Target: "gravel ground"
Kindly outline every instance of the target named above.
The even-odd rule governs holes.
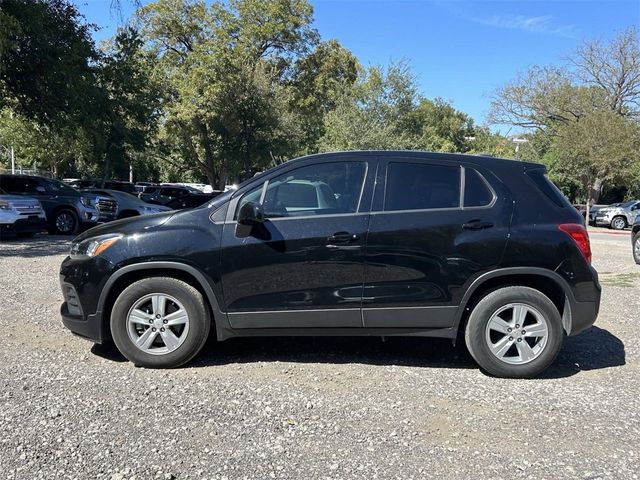
[[[155,371],[136,368],[111,349],[97,348],[65,331],[59,317],[58,268],[68,249],[67,239],[43,236],[32,240],[0,243],[0,332],[0,476],[19,479],[54,478],[159,479],[208,478],[372,479],[463,478],[638,478],[640,467],[640,391],[639,356],[640,268],[632,262],[627,236],[594,239],[594,262],[605,284],[598,326],[568,340],[554,365],[543,378],[532,380],[500,380],[481,374],[463,348],[442,340],[390,338],[385,344],[375,338],[239,339],[209,344],[193,364],[174,371]]]

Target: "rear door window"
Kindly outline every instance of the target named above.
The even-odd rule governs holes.
[[[392,162],[388,164],[384,201],[384,210],[388,211],[454,208],[460,207],[460,189],[461,167],[453,166],[423,163],[412,163]]]
[[[478,207],[489,206],[493,201],[495,195],[484,178],[480,173],[473,169],[466,167],[465,172],[464,207]]]

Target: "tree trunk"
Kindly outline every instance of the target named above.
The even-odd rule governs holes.
[[[225,181],[221,177],[216,175],[214,157],[208,133],[208,129],[205,123],[199,120],[196,120],[196,124],[198,132],[198,137],[200,145],[204,151],[205,158],[204,167],[209,183],[213,187],[221,181]]]
[[[600,178],[596,178],[593,182],[589,187],[589,197],[588,201],[589,205],[597,204],[600,200],[601,195],[604,184],[604,180]]]

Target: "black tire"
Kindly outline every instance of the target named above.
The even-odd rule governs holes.
[[[634,234],[632,244],[632,251],[635,263],[640,265],[640,232],[638,232]]]
[[[610,227],[615,230],[622,230],[627,227],[627,222],[625,217],[623,216],[617,216],[613,218],[611,222]]]
[[[496,377],[509,378],[531,378],[537,376],[549,367],[555,359],[562,345],[564,338],[564,332],[561,319],[557,309],[550,299],[539,291],[532,288],[521,286],[511,286],[498,289],[488,294],[476,304],[471,313],[465,331],[465,341],[471,355],[483,370]],[[502,308],[515,303],[532,307],[541,314],[546,322],[548,335],[546,343],[537,357],[527,363],[517,365],[508,363],[500,359],[491,352],[487,339],[487,325],[492,316]]]
[[[129,286],[118,296],[111,313],[110,326],[113,340],[119,351],[129,360],[138,366],[153,368],[173,368],[183,365],[195,357],[202,348],[207,340],[210,331],[211,323],[208,309],[200,292],[187,283],[176,279],[164,277],[150,277],[136,282]],[[155,293],[169,295],[179,301],[187,312],[189,319],[189,329],[182,344],[172,351],[164,354],[153,354],[147,353],[136,346],[129,336],[127,324],[127,317],[131,308],[141,299],[146,296]]]
[[[51,220],[50,227],[50,232],[54,234],[65,235],[75,235],[78,233],[80,225],[76,212],[70,209],[64,208],[56,212]]]

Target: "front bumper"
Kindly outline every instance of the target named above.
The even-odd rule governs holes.
[[[99,344],[104,343],[108,336],[108,332],[105,332],[105,329],[101,321],[101,316],[96,318],[96,315],[89,315],[86,317],[82,315],[74,315],[69,312],[67,302],[64,302],[61,307],[61,315],[63,325],[76,335]]]
[[[64,299],[60,311],[63,325],[75,334],[97,343],[103,343],[110,338],[109,327],[102,320],[102,312],[98,311],[98,301],[103,288],[113,270],[113,265],[103,258],[99,257],[84,259],[74,259],[68,256],[62,263],[60,274],[60,282]]]
[[[37,233],[46,230],[46,218],[39,216],[31,216],[27,218],[20,218],[12,223],[0,223],[0,235],[12,235],[24,233]]]
[[[594,222],[596,226],[603,225],[610,225],[613,217],[609,215],[606,215],[602,216],[596,216]]]

